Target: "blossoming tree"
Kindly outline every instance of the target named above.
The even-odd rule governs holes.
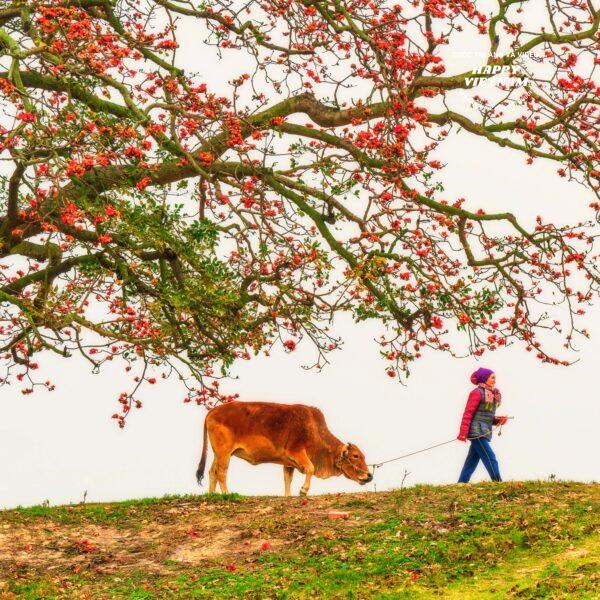
[[[27,394],[37,385],[54,385],[34,378],[38,353],[83,354],[98,370],[107,361],[123,359],[137,386],[174,373],[188,386],[188,400],[213,401],[219,397],[217,381],[233,362],[281,343],[291,352],[302,338],[315,344],[318,367],[338,342],[328,327],[334,314],[347,310],[357,321],[374,318],[382,322],[381,344],[389,375],[402,374],[426,347],[455,353],[450,339],[458,326],[474,355],[517,341],[544,361],[565,363],[574,333],[585,333],[576,320],[597,292],[598,273],[594,263],[594,218],[598,219],[600,90],[597,84],[600,13],[589,0],[498,1],[272,0],[6,0],[0,8],[0,140],[2,213],[0,219],[0,333],[4,383],[19,379]],[[523,224],[510,212],[486,213],[484,199],[451,198],[443,194],[442,146],[457,130],[523,157],[523,164],[547,160],[556,166],[556,175],[586,186],[590,196],[590,222],[555,225],[535,216]],[[452,56],[473,42],[486,53],[466,71],[453,69]],[[240,71],[228,73],[229,89],[213,89],[210,72],[233,55]],[[499,71],[519,75],[521,84],[471,87],[474,77],[491,80]],[[136,400],[133,389],[121,395],[120,425]],[[188,67],[191,54],[206,58],[198,73]]]

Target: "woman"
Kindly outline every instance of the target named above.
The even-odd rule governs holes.
[[[492,370],[481,367],[471,375],[471,382],[478,386],[470,393],[462,419],[458,440],[463,441],[470,440],[471,444],[467,457],[458,481],[460,483],[468,483],[480,460],[481,460],[493,481],[501,481],[498,463],[490,444],[493,426],[506,423],[507,417],[494,415],[501,401],[501,392],[495,387],[496,377]]]

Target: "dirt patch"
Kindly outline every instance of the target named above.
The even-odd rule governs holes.
[[[223,529],[204,536],[200,536],[178,546],[168,559],[173,561],[190,564],[197,564],[205,561],[216,562],[230,561],[235,558],[254,555],[273,550],[281,550],[289,543],[284,540],[271,538],[267,540],[255,539],[245,539],[242,531],[235,529]]]
[[[589,554],[589,550],[584,548],[573,548],[567,550],[561,557],[565,559],[580,558],[587,556]]]
[[[328,524],[323,510],[307,510],[285,515],[281,513],[289,504],[282,503],[280,499],[269,499],[255,506],[231,505],[187,504],[156,511],[132,523],[120,522],[117,527],[92,523],[58,524],[48,520],[40,521],[38,527],[16,523],[0,524],[0,571],[12,574],[18,573],[41,574],[51,571],[55,575],[91,570],[102,573],[142,570],[155,573],[170,571],[178,565],[224,565],[241,558],[251,562],[262,553],[284,549],[305,536],[317,535],[319,522]]]
[[[73,570],[92,563],[100,564],[113,559],[122,547],[127,546],[127,541],[131,534],[126,531],[120,531],[113,527],[90,525],[85,527],[69,528],[45,527],[35,528],[13,527],[10,532],[0,535],[0,568],[24,570],[36,572]]]

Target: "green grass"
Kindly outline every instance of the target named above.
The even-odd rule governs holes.
[[[419,486],[394,492],[332,495],[309,498],[308,505],[297,498],[243,498],[235,494],[176,497],[56,508],[36,507],[0,513],[0,527],[7,522],[21,532],[36,531],[34,548],[20,565],[0,561],[0,589],[0,598],[54,598],[77,597],[133,599],[192,598],[478,598],[600,598],[600,485],[559,482],[509,482],[460,486]],[[104,532],[93,552],[82,553],[64,539],[76,540],[99,528]],[[50,577],[43,566],[44,554],[37,546],[64,553],[65,559],[55,559],[56,571]],[[350,511],[349,520],[327,520],[327,511],[333,508]],[[119,543],[111,546],[110,535],[124,535]],[[52,533],[45,537],[38,530],[45,527]],[[267,540],[269,548],[260,547]]]
[[[130,524],[141,518],[152,514],[162,506],[168,506],[175,502],[197,501],[198,496],[172,495],[168,495],[161,497],[154,497],[139,499],[134,499],[112,503],[84,503],[52,507],[45,505],[37,505],[29,507],[18,507],[12,510],[0,511],[0,515],[7,521],[34,522],[41,519],[48,519],[63,524],[73,524],[84,522],[99,524],[105,523]],[[221,494],[216,493],[202,495],[202,500],[209,503],[224,502],[239,503],[244,501],[244,497],[236,493]]]

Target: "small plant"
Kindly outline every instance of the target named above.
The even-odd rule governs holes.
[[[239,503],[244,501],[244,497],[239,494],[234,492],[228,493],[210,493],[210,492],[201,496],[202,500],[208,502],[228,502]]]
[[[403,475],[400,486],[400,491],[402,491],[403,490],[405,481],[410,474],[410,472],[408,472],[405,468]]]

